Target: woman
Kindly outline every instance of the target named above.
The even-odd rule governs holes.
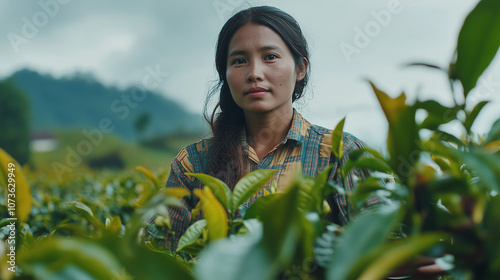
[[[255,199],[271,188],[271,182],[275,181],[279,187],[286,185],[294,169],[300,166],[305,175],[314,177],[331,163],[335,164],[329,179],[339,182],[335,175],[336,166],[344,164],[351,150],[362,148],[364,143],[348,133],[344,133],[343,138],[344,150],[342,159],[337,159],[331,152],[331,130],[309,123],[293,108],[292,103],[303,96],[304,89],[308,81],[310,65],[307,43],[297,22],[288,14],[274,7],[263,6],[247,9],[236,14],[227,21],[219,34],[216,52],[216,66],[219,76],[219,84],[209,95],[205,104],[205,116],[212,128],[213,137],[187,146],[173,160],[166,187],[181,187],[191,190],[204,187],[198,180],[184,174],[188,172],[209,174],[223,181],[232,188],[241,177],[255,169],[272,169],[277,170],[272,180],[266,184],[262,190],[243,205],[246,209]],[[172,229],[176,236],[166,236],[171,249],[175,249],[179,239],[193,220],[202,219],[201,213],[196,217],[191,217],[191,211],[198,201],[194,195],[184,201],[185,207],[175,207],[170,209]],[[349,218],[346,213],[346,201],[342,195],[332,195],[327,199],[331,209],[327,219],[341,225],[346,224]],[[363,178],[367,176],[367,171],[354,169],[347,178],[346,191],[352,191],[355,177]],[[219,101],[212,113],[208,118],[206,110],[209,99],[215,94],[219,94]],[[368,207],[378,204],[378,199],[367,200]]]
[[[306,41],[298,24],[290,15],[274,7],[263,6],[251,8],[237,13],[226,22],[219,35],[216,52],[216,68],[219,75],[219,85],[208,95],[205,105],[205,116],[212,128],[213,137],[187,146],[173,160],[169,177],[166,186],[191,189],[202,188],[202,183],[184,173],[205,173],[220,179],[232,188],[241,177],[256,169],[272,169],[277,170],[273,178],[260,191],[244,204],[245,209],[258,197],[271,188],[271,182],[275,181],[278,186],[285,186],[295,168],[300,167],[305,175],[314,177],[331,163],[339,162],[331,153],[331,130],[309,123],[293,108],[292,103],[302,97],[309,77],[309,55]],[[170,247],[175,249],[179,239],[193,220],[202,219],[201,214],[196,217],[191,217],[191,211],[199,199],[193,195],[190,199],[185,199],[185,207],[170,208],[172,229],[176,236],[167,236]],[[331,209],[329,219],[341,225],[347,223],[346,204],[344,196],[332,196],[328,200]],[[351,150],[360,148],[365,145],[352,135],[344,133],[344,162]],[[358,177],[367,177],[366,171],[354,170],[348,178],[346,188],[350,191],[354,186],[354,174]],[[219,94],[219,101],[209,118],[206,109],[210,99],[215,94]],[[370,207],[379,201],[374,200],[368,202]]]

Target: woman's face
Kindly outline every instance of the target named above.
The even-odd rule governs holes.
[[[304,58],[304,67],[296,67],[294,59],[288,47],[279,35],[266,26],[249,23],[238,29],[231,39],[228,48],[228,53],[226,77],[232,96],[238,106],[246,112],[261,113],[271,112],[278,109],[292,110],[292,95],[296,81],[303,79],[307,68],[307,62]]]

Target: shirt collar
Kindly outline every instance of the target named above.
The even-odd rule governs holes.
[[[301,115],[297,112],[295,108],[293,110],[293,115],[292,124],[289,130],[287,135],[282,142],[283,144],[289,141],[297,146],[301,144],[304,138],[307,129],[305,130],[304,130],[306,122]]]
[[[293,112],[292,124],[286,136],[280,144],[284,144],[288,142],[292,143],[296,146],[301,145],[307,133],[308,126],[310,126],[308,122],[302,117],[300,113],[299,114],[294,107]],[[248,140],[246,132],[246,129],[242,129],[241,138],[243,146],[243,150],[248,154],[249,147]]]

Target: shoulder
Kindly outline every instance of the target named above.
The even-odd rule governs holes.
[[[314,139],[318,139],[320,140],[325,138],[323,137],[329,137],[329,134],[331,137],[332,130],[326,128],[319,125],[313,124],[311,123],[299,114],[296,123],[294,123],[295,127],[294,129],[296,129],[302,139],[305,139],[309,140]]]
[[[324,127],[316,124],[312,124],[305,119],[301,117],[301,135],[307,138],[309,143],[319,143],[320,149],[320,157],[332,157],[331,147],[332,135],[333,130]],[[343,144],[343,155],[348,156],[348,154],[354,150],[360,149],[367,146],[366,144],[355,136],[347,132],[343,132],[342,140]]]
[[[176,165],[182,168],[187,172],[193,172],[197,169],[201,168],[206,161],[209,147],[212,141],[212,138],[206,138],[198,141],[194,143],[188,145],[181,149],[175,157],[172,162],[172,166]]]
[[[315,125],[311,125],[310,131],[316,134],[321,137],[320,146],[320,153],[322,157],[334,157],[331,151],[332,147],[332,134],[333,130],[325,128],[321,126]],[[352,151],[360,149],[366,147],[368,147],[367,144],[352,134],[347,132],[343,132],[342,138],[343,148],[343,153],[344,157],[348,156]]]
[[[332,129],[329,129],[319,125],[309,123],[305,118],[302,118],[302,124],[301,128],[306,131],[301,132],[309,138],[317,138],[321,139],[321,145],[323,145],[331,150]],[[347,132],[343,132],[343,136],[342,139],[344,147],[344,152],[349,152],[353,150],[359,149],[367,146],[363,141],[359,139],[355,136]]]
[[[349,133],[345,132],[343,134],[343,149],[344,153],[363,148],[368,147],[366,143],[359,139],[355,136]]]
[[[310,129],[309,127],[310,133],[313,133],[324,136],[325,135],[331,135],[332,131],[332,130],[318,125],[312,124],[310,124]]]

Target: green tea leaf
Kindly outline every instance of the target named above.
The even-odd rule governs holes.
[[[361,158],[360,160],[356,161],[356,166],[360,168],[363,168],[368,169],[373,171],[377,171],[385,173],[392,173],[392,170],[388,164],[383,160],[376,158]]]
[[[257,219],[248,219],[246,220],[242,220],[243,224],[239,229],[237,233],[239,235],[251,234],[257,236],[257,235],[262,233],[263,229],[262,222]]]
[[[469,132],[475,120],[485,105],[489,103],[489,101],[484,101],[480,102],[475,106],[471,112],[467,112],[466,114],[466,118],[464,124],[466,131]]]
[[[366,254],[375,249],[389,238],[391,232],[401,221],[403,217],[403,213],[399,208],[394,205],[387,205],[374,212],[369,212],[361,214],[355,217],[350,224],[346,226],[343,233],[339,238],[338,245],[334,250],[330,264],[327,269],[327,279],[333,279],[337,280],[352,279],[355,274],[360,272],[360,268],[358,263]]]
[[[449,122],[457,118],[457,109],[455,108],[446,107],[442,105],[436,101],[432,100],[428,100],[426,101],[419,101],[414,105],[418,108],[427,111],[428,115],[420,125],[420,127],[431,130],[435,130],[438,126]]]
[[[500,140],[500,119],[496,120],[489,132],[484,142],[486,144],[495,140]]]
[[[385,173],[391,173],[393,172],[390,166],[383,160],[377,158],[365,157],[359,159],[355,161],[345,165],[344,170],[344,174],[348,174],[352,169],[354,167],[356,167],[364,169],[368,169],[372,171],[377,171]]]
[[[122,225],[122,224],[121,220],[119,216],[113,216],[111,219],[107,218],[105,224],[106,230],[107,230],[112,233],[117,235],[121,233]]]
[[[336,184],[335,183],[333,180],[331,180],[327,182],[327,188],[325,188],[325,190],[323,194],[325,196],[330,193],[335,193],[341,195],[345,195],[346,193],[346,192],[343,186]]]
[[[465,20],[458,38],[457,49],[457,59],[450,69],[450,78],[460,80],[464,89],[464,96],[467,96],[470,91],[476,86],[477,81],[484,71],[492,61],[500,46],[500,16],[500,1],[496,0],[481,0],[477,5],[469,14]]]
[[[164,231],[161,227],[157,226],[156,222],[158,218],[158,216],[155,220],[155,222],[146,226],[145,230],[155,239],[162,240],[166,240]]]
[[[390,157],[390,166],[404,183],[414,172],[414,165],[418,162],[420,154],[420,138],[418,132],[418,128],[415,121],[416,106],[408,106],[405,104],[406,96],[403,92],[399,97],[391,98],[385,93],[380,90],[370,83],[389,123],[389,128],[387,144]]]
[[[300,175],[295,179],[295,183],[299,186],[299,191],[297,205],[298,209],[299,209],[305,213],[316,211],[316,207],[320,207],[318,199],[321,199],[322,203],[322,192],[323,190],[322,185],[320,188],[314,189],[315,183],[313,179]],[[317,184],[316,187],[320,187]]]
[[[360,158],[367,154],[365,148],[360,148],[362,149],[356,149],[349,153],[349,161],[355,162],[356,161]]]
[[[236,184],[234,188],[232,197],[233,201],[233,208],[236,209],[245,202],[254,194],[260,189],[272,178],[276,171],[277,170],[256,170],[246,175]]]
[[[144,227],[149,219],[154,217],[161,216],[166,217],[167,221],[169,218],[169,213],[166,206],[174,206],[183,207],[182,202],[178,199],[174,197],[160,193],[154,196],[142,207],[135,211],[134,215],[131,217],[130,221],[127,226],[126,237],[130,240],[135,240],[140,229]]]
[[[214,241],[218,239],[225,238],[228,232],[228,217],[224,208],[214,195],[209,187],[205,187],[203,190],[195,189],[194,192],[200,199],[202,207],[204,217],[207,221],[207,225],[209,241]]]
[[[21,223],[27,220],[30,213],[33,202],[30,186],[23,173],[21,165],[0,147],[0,186],[4,187],[5,203],[7,206],[10,198],[15,201],[15,215],[9,215],[13,218],[17,218],[17,222]],[[14,197],[10,194],[15,194],[15,197]]]
[[[299,192],[300,188],[296,180],[288,191],[282,196],[274,200],[269,204],[261,218],[264,229],[264,236],[262,240],[263,245],[269,253],[275,263],[282,267],[289,265],[296,256],[297,250],[301,252],[301,257],[306,258],[313,256],[312,246],[314,235],[310,222],[305,219],[303,212],[299,211],[297,206],[299,202]],[[302,246],[306,244],[310,244],[310,246]]]
[[[232,203],[232,193],[228,186],[225,183],[218,179],[209,175],[201,173],[186,173],[186,175],[192,176],[196,178],[202,182],[202,184],[210,188],[215,196],[224,207],[229,213],[233,213],[235,209]]]
[[[200,257],[203,261],[199,262],[194,268],[196,279],[201,280],[232,280],[275,279],[278,272],[278,267],[274,264],[273,259],[260,241],[260,234],[236,235],[228,239],[221,240],[208,247],[201,253]]]
[[[487,153],[482,150],[478,148],[472,147],[470,152],[466,152],[458,151],[455,152],[456,156],[465,163],[467,167],[477,174],[479,181],[478,183],[486,190],[492,190],[500,192],[500,156],[493,154]]]
[[[382,185],[380,181],[381,179],[373,177],[368,177],[366,180],[358,184],[349,198],[350,198],[351,202],[354,206],[358,208],[362,206],[361,204],[367,199],[375,192],[378,190],[383,190],[387,189]]]
[[[143,246],[137,246],[132,255],[127,257],[126,261],[124,261],[125,265],[134,279],[152,279],[175,280],[181,279],[186,280],[194,280],[194,278],[188,267],[181,264],[173,257],[167,254],[153,251]],[[139,258],[135,257],[137,256],[142,256]]]
[[[500,140],[494,140],[496,141],[492,141],[487,144],[486,144],[484,148],[487,152],[500,154]]]
[[[485,246],[489,260],[493,260],[492,261],[489,266],[489,272],[491,276],[500,275],[500,240],[498,237],[498,232],[500,232],[500,223],[497,221],[500,221],[500,196],[496,195],[498,196],[492,198],[488,203],[486,207],[483,223],[481,226],[485,232]],[[491,277],[492,280],[495,277]]]
[[[94,215],[91,209],[86,205],[80,202],[66,202],[76,208],[78,212],[83,214],[86,217],[94,217]]]
[[[402,240],[395,241],[386,248],[378,256],[374,261],[370,263],[368,267],[364,270],[359,278],[360,280],[377,279],[384,279],[390,272],[411,259],[417,255],[426,251],[439,242],[444,236],[441,234],[425,234]]]
[[[433,137],[441,141],[447,142],[455,144],[459,147],[463,146],[464,145],[462,141],[455,136],[449,133],[443,131],[437,130],[438,131],[434,131],[434,133]]]
[[[80,202],[76,202],[75,201],[71,202],[67,202],[67,204],[69,204],[73,206],[76,211],[84,217],[87,221],[101,230],[105,228],[104,224],[102,222],[95,218],[93,213],[91,209],[86,205]]]
[[[205,241],[202,240],[204,239],[199,239],[194,242],[184,247],[181,252],[183,252],[189,254],[193,256],[198,256],[206,247]]]
[[[156,190],[160,189],[161,187],[159,181],[159,179],[149,170],[141,166],[137,166],[136,169],[137,170],[139,171],[152,181],[152,182],[154,185]]]
[[[206,227],[208,222],[204,219],[203,219],[196,222],[189,227],[187,229],[184,234],[183,234],[179,240],[178,246],[176,250],[178,252],[182,251],[183,248],[192,244],[196,242],[199,238]]]
[[[8,218],[2,218],[4,219],[0,220],[0,228],[4,228],[2,227],[9,225],[12,221]]]
[[[264,211],[271,201],[283,195],[282,193],[273,193],[275,194],[271,194],[257,198],[249,207],[247,210],[243,219],[245,220],[252,219],[261,219],[263,211]]]
[[[447,172],[451,170],[451,166],[450,165],[443,157],[435,156],[431,156],[431,158],[440,168],[443,172]]]
[[[160,189],[159,193],[163,193],[170,196],[180,199],[186,196],[190,196],[191,193],[187,189],[183,188],[175,187],[167,187]]]
[[[134,203],[134,206],[139,207],[141,207],[145,205],[147,201],[151,199],[155,194],[155,190],[152,188],[143,188],[142,192],[139,197]]]
[[[37,279],[47,280],[58,279],[98,279],[107,280],[120,277],[120,275],[126,274],[125,269],[111,252],[95,243],[87,240],[72,238],[51,238],[37,243],[32,249],[20,254],[19,258],[20,264],[26,272],[36,275]],[[57,263],[57,267],[53,266]]]
[[[50,236],[53,236],[56,232],[61,231],[70,232],[71,236],[76,237],[84,237],[88,236],[88,234],[85,230],[86,228],[79,224],[73,224],[61,223],[53,228],[51,231]]]
[[[318,174],[314,180],[314,184],[313,184],[311,192],[311,196],[313,199],[314,206],[313,211],[320,213],[324,212],[323,211],[323,207],[324,195],[323,197],[324,190],[327,185],[327,181],[330,175],[331,171],[333,167],[333,164],[329,164],[325,169],[318,173]]]
[[[350,153],[350,160],[356,160],[358,159],[351,158],[351,156],[354,152],[358,152],[358,150],[361,154],[360,156],[364,155],[367,153],[374,157],[375,158],[383,160],[385,160],[385,158],[376,150],[371,148],[365,147],[362,148],[354,151],[353,151]]]
[[[343,154],[343,129],[345,121],[345,116],[336,126],[332,133],[332,138],[331,143],[332,147],[332,151],[336,158],[340,160],[342,158]]]
[[[181,279],[190,280],[194,280],[194,278],[188,267],[176,260],[176,258],[166,253],[152,250],[144,245],[135,242],[129,243],[126,239],[108,238],[99,239],[101,246],[107,248],[109,252],[113,252],[115,257],[119,260],[130,276],[124,279],[155,279],[176,280]]]

